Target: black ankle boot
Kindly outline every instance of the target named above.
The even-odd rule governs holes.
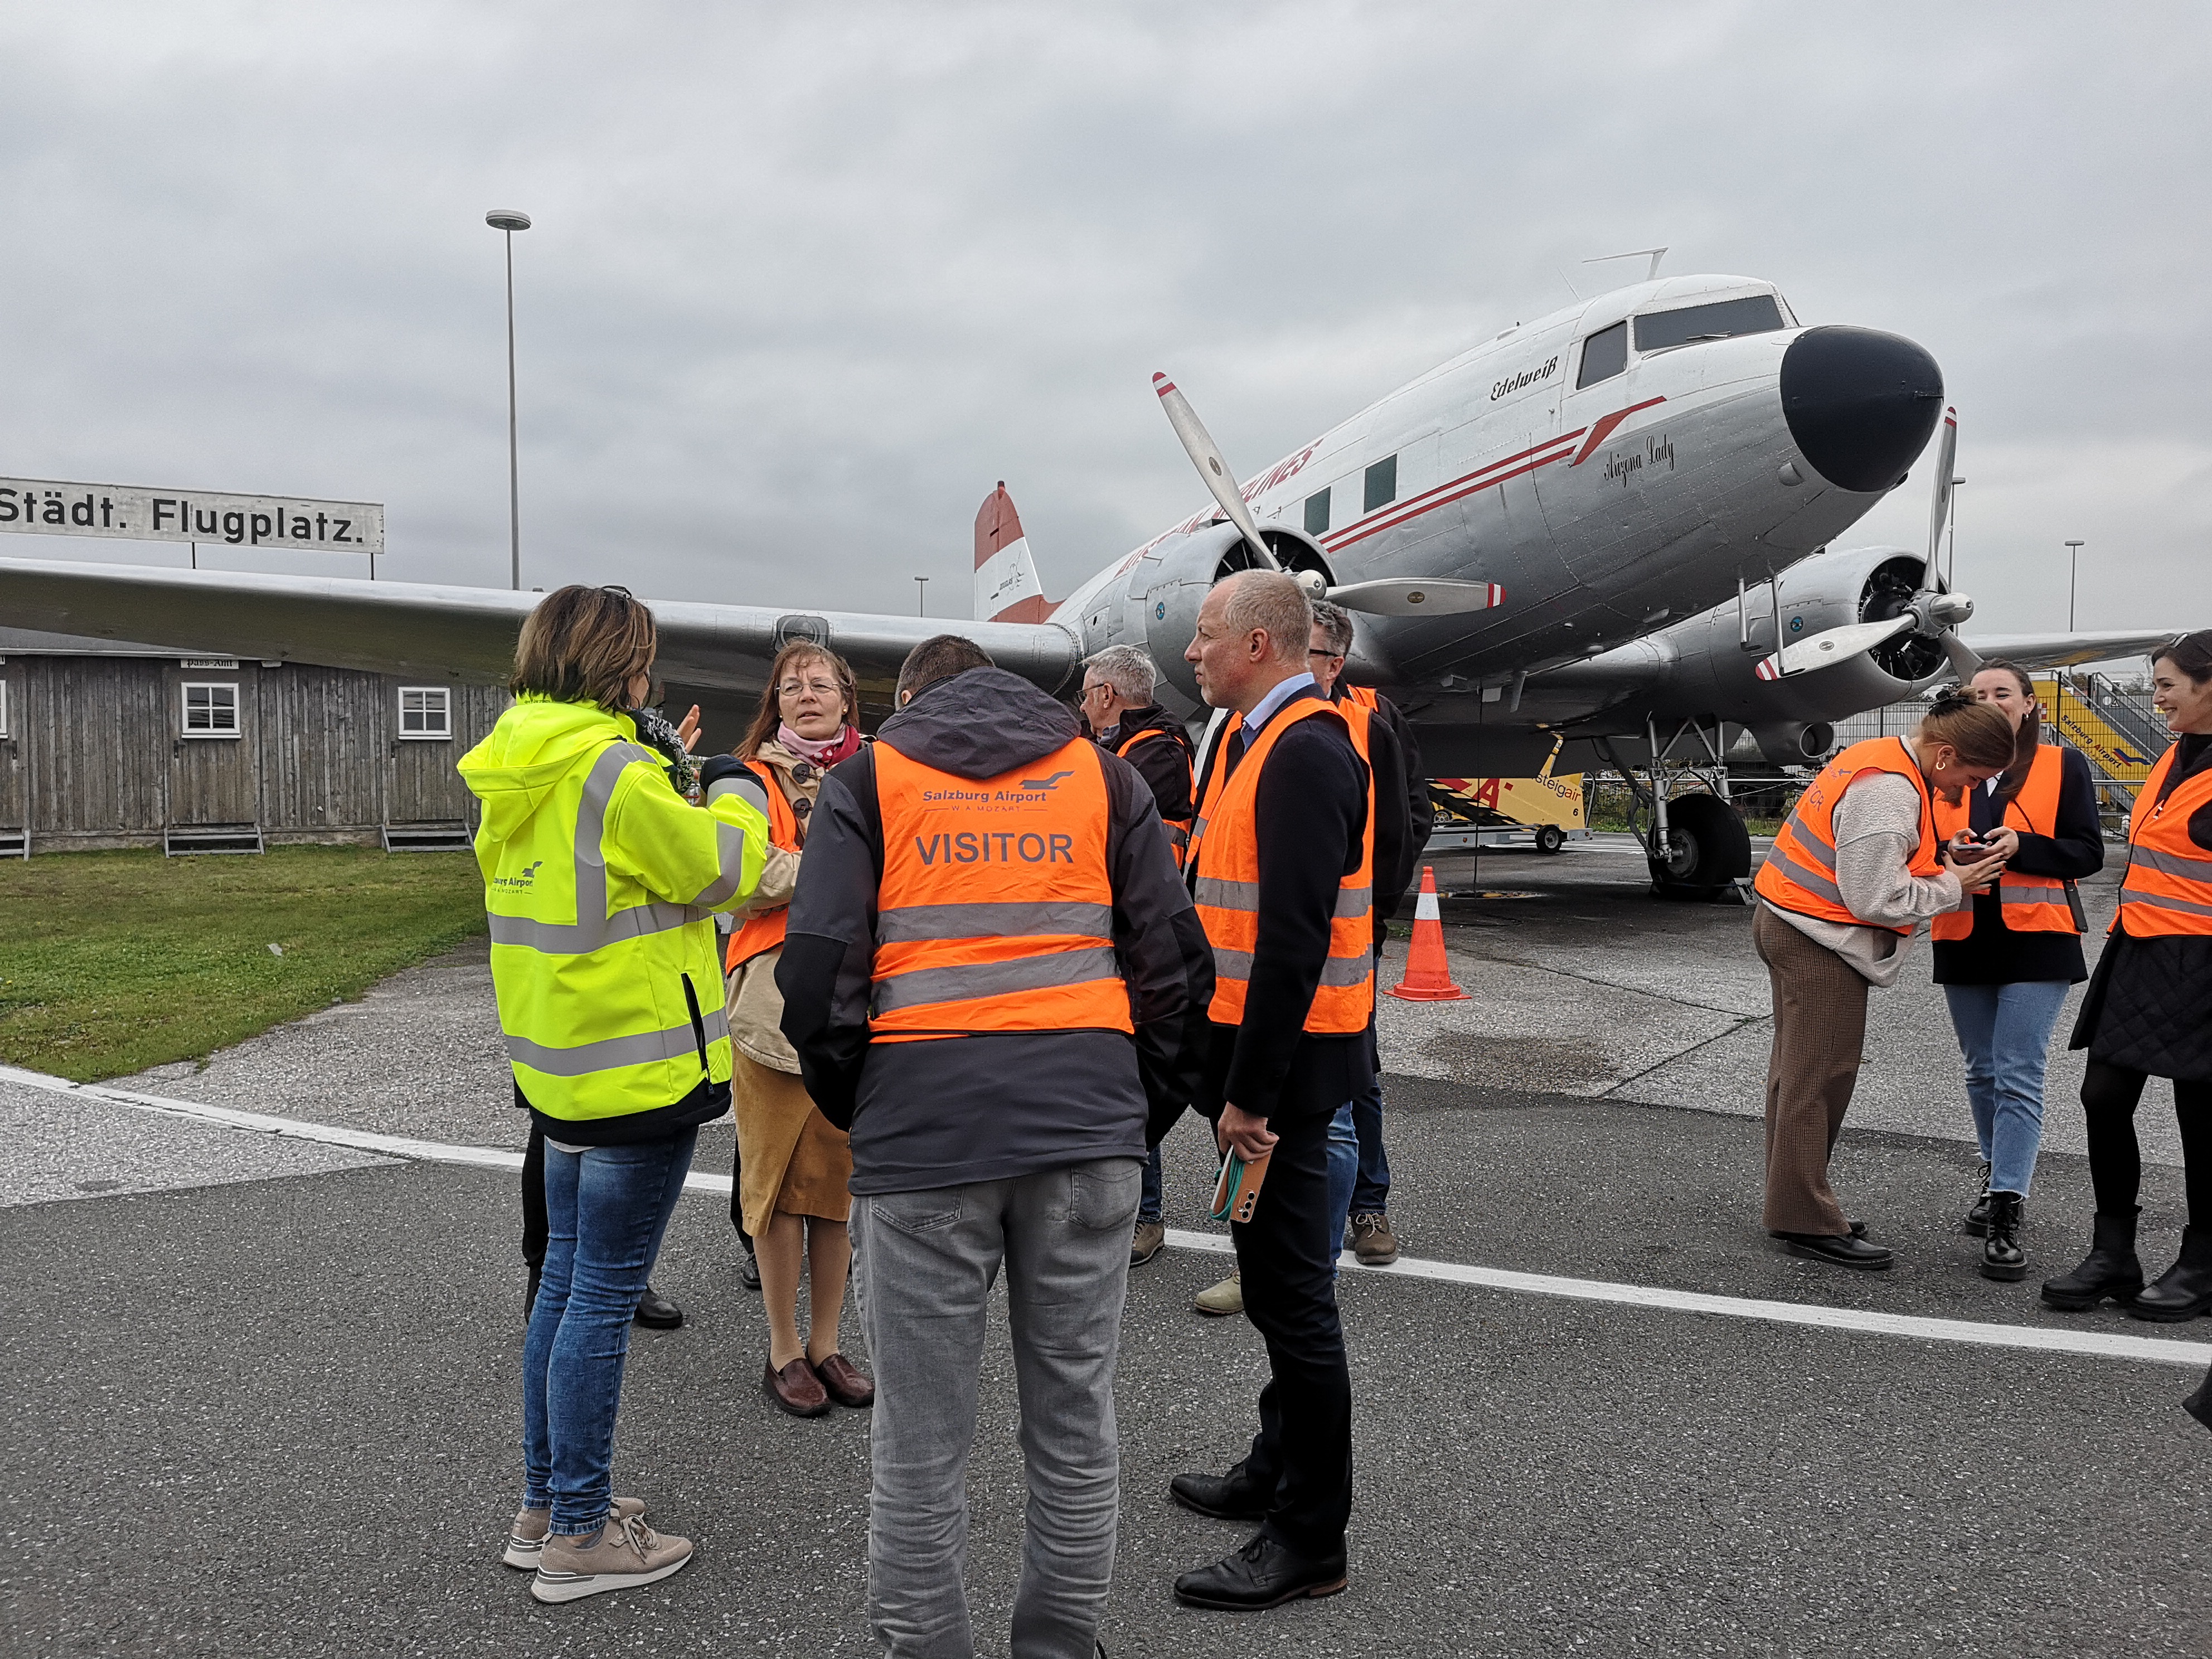
[[[2142,1289],[2143,1278],[2134,1245],[2138,1208],[2133,1206],[2123,1213],[2100,1212],[2095,1215],[2092,1251],[2072,1273],[2044,1283],[2041,1293],[2045,1304],[2057,1310],[2078,1311],[2092,1308],[2108,1297],[2127,1302]]]
[[[1984,1278],[2008,1283],[2024,1279],[2027,1271],[2026,1256],[2017,1239],[2024,1215],[2024,1195],[2014,1193],[1998,1191],[1989,1194],[1984,1247],[1979,1270]]]
[[[2185,1229],[2179,1258],[2157,1281],[2142,1291],[2127,1308],[2135,1317],[2162,1322],[2175,1322],[2191,1319],[2212,1309],[2212,1231],[2191,1226]]]
[[[1980,1164],[1977,1199],[1961,1224],[1961,1231],[1968,1237],[1986,1237],[1990,1207],[1990,1185],[1992,1166],[1986,1161]]]

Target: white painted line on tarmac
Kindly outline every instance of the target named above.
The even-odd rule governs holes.
[[[2197,1369],[2212,1365],[2212,1344],[2074,1330],[1948,1319],[1743,1297],[1406,1258],[1387,1267],[1363,1267],[1349,1250],[1340,1257],[1345,1270],[1362,1275],[1407,1277],[1510,1291],[1664,1310],[1706,1314],[1863,1334],[2129,1360]],[[392,1136],[70,1081],[30,1071],[0,1065],[0,1082],[237,1129],[383,1152],[398,1158],[520,1171],[524,1160],[521,1152]],[[1218,1255],[1233,1255],[1233,1243],[1226,1234],[1170,1229],[1165,1240],[1177,1248]],[[730,1176],[693,1171],[685,1178],[685,1189],[727,1196],[732,1188]]]

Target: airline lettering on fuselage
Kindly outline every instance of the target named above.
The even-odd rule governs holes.
[[[1608,481],[1616,481],[1626,487],[1634,476],[1646,470],[1656,471],[1662,467],[1671,472],[1674,467],[1674,449],[1670,439],[1663,433],[1647,437],[1643,448],[1607,454],[1602,476]]]
[[[1555,354],[1539,368],[1524,370],[1516,374],[1495,382],[1489,398],[1493,402],[1505,396],[1546,380],[1554,374],[1559,365],[1560,358]]]

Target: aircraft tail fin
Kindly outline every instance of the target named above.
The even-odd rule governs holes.
[[[1001,480],[981,507],[975,526],[975,562],[973,611],[977,620],[1017,623],[1045,621],[1054,607],[1046,599],[1016,508]]]

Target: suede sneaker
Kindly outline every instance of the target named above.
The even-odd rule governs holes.
[[[1159,1253],[1164,1243],[1165,1227],[1161,1220],[1139,1220],[1134,1225],[1131,1257],[1132,1267],[1144,1265]]]
[[[1201,1315],[1211,1316],[1225,1316],[1243,1312],[1240,1269],[1198,1294],[1194,1301],[1194,1310]]]
[[[544,1543],[530,1593],[543,1604],[567,1602],[602,1593],[651,1584],[674,1574],[690,1559],[695,1547],[689,1539],[659,1536],[638,1516],[611,1520],[596,1534],[550,1536]]]
[[[1386,1214],[1378,1212],[1357,1214],[1351,1218],[1352,1243],[1358,1263],[1365,1267],[1388,1266],[1397,1261],[1400,1249]]]
[[[520,1570],[534,1571],[538,1567],[550,1528],[550,1508],[524,1508],[517,1512],[501,1558],[505,1565]],[[634,1498],[615,1497],[611,1501],[610,1514],[617,1520],[642,1516],[646,1509],[643,1501]]]

